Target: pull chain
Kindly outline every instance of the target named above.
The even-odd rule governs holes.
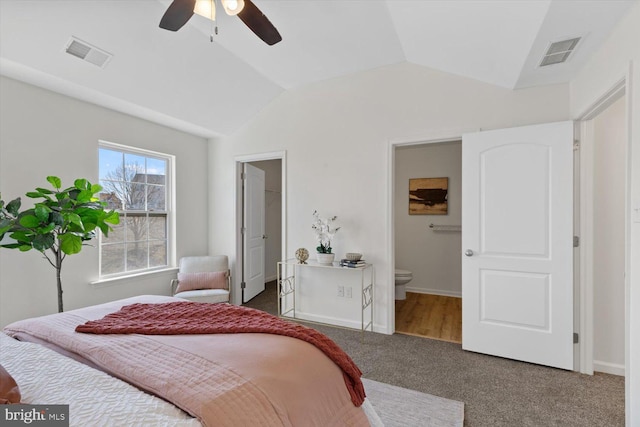
[[[214,33],[217,37],[218,33],[218,30],[217,21],[215,18],[215,0],[211,0],[211,25],[210,42],[213,43],[214,41]]]

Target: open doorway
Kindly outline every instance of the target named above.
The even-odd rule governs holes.
[[[582,343],[580,357],[580,371],[584,373],[602,372],[621,376],[625,376],[625,305],[625,272],[628,268],[628,250],[625,237],[628,231],[626,214],[628,149],[627,120],[627,101],[624,84],[613,90],[593,111],[584,117],[580,127],[581,135],[580,157],[581,161],[580,217],[581,227],[581,253],[580,264],[581,292],[584,296],[581,302],[580,311]]]
[[[285,250],[285,226],[286,222],[285,203],[285,158],[284,153],[266,153],[266,154],[247,156],[236,158],[238,175],[237,188],[237,262],[235,268],[236,279],[234,283],[234,292],[233,303],[239,305],[247,302],[265,290],[266,284],[276,279],[276,263],[282,259]]]
[[[400,146],[395,148],[394,184],[395,306],[395,332],[458,343],[462,341],[461,242],[461,193],[462,163],[461,140]]]

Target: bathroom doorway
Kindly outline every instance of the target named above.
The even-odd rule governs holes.
[[[462,340],[461,223],[462,144],[460,140],[402,145],[394,147],[394,215],[396,299],[395,304],[395,332],[458,343]],[[444,204],[442,198],[445,193],[441,190],[446,190]]]

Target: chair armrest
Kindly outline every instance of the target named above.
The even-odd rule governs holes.
[[[172,279],[171,282],[171,294],[172,296],[175,295],[176,291],[179,281],[176,279]]]
[[[231,273],[229,269],[227,272],[227,291],[231,292],[230,291],[231,285]]]

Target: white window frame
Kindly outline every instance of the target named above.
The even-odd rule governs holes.
[[[165,204],[167,223],[167,265],[137,270],[102,275],[102,251],[103,235],[99,232],[99,254],[98,273],[99,279],[96,283],[110,281],[116,279],[139,276],[176,268],[176,217],[175,213],[176,209],[175,196],[176,191],[175,170],[176,159],[174,155],[154,151],[125,145],[102,140],[99,140],[97,154],[99,158],[99,150],[103,148],[122,152],[126,154],[130,154],[156,158],[166,160],[167,166],[165,182],[166,188],[166,197]]]

